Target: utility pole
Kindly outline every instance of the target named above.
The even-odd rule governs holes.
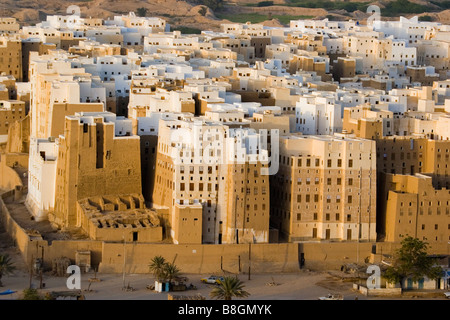
[[[248,280],[251,280],[251,243],[249,243],[249,260],[248,275]]]
[[[126,248],[125,237],[123,234],[123,245],[124,243],[123,250],[123,289],[125,289],[125,275],[126,259]]]
[[[235,201],[235,220],[234,218],[235,226],[235,243],[238,244],[239,242],[238,236],[237,221],[237,205],[239,198],[236,194]]]
[[[29,290],[30,289],[32,288],[32,284],[33,270],[33,265],[34,257],[32,254],[31,258],[30,271],[29,286]]]
[[[357,245],[357,265],[359,262],[359,246],[361,230],[361,199],[362,181],[362,169],[360,166],[359,173],[359,197],[358,216],[358,226]]]
[[[40,275],[40,289],[44,288],[43,287],[43,277],[44,261],[44,246],[42,245],[41,247],[42,251],[41,258]]]

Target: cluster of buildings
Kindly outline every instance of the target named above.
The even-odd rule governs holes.
[[[13,18],[0,18],[0,139],[3,152],[28,154],[28,190],[26,205],[35,220],[47,220],[62,230],[81,230],[91,239],[116,241],[159,242],[169,240],[177,244],[217,244],[316,241],[399,241],[408,234],[430,242],[450,242],[450,69],[450,26],[400,17],[399,21],[377,21],[367,26],[355,21],[293,20],[287,28],[274,28],[256,24],[223,24],[220,31],[203,31],[199,36],[172,31],[164,19],[140,17],[131,14],[110,19],[78,18],[75,23],[66,16],[51,16],[35,26],[20,27]]]

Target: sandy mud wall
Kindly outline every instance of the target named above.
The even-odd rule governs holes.
[[[98,272],[123,272],[123,265],[127,273],[149,273],[149,265],[152,258],[158,255],[163,256],[167,261],[175,263],[183,273],[247,273],[250,266],[250,273],[275,272],[294,272],[299,270],[298,249],[297,244],[264,244],[250,245],[246,244],[228,245],[181,245],[135,244],[103,243],[103,257]]]

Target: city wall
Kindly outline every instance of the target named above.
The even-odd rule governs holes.
[[[251,273],[288,273],[300,270],[302,258],[304,262],[302,267],[314,270],[339,270],[342,265],[358,262],[362,264],[368,262],[375,249],[377,255],[391,253],[400,245],[396,243],[358,243],[354,242],[346,243],[338,242],[332,243],[285,243],[263,244],[235,244],[223,245],[208,244],[198,245],[188,245],[108,242],[89,240],[55,240],[50,242],[28,230],[21,228],[11,216],[8,208],[3,201],[6,197],[14,196],[15,190],[4,192],[0,198],[0,205],[1,211],[0,220],[6,230],[12,237],[16,246],[20,251],[24,259],[29,266],[35,258],[44,258],[44,263],[47,269],[51,268],[53,258],[68,257],[74,265],[77,251],[91,251],[91,266],[95,268],[101,273],[122,273],[124,266],[127,273],[149,273],[148,265],[154,256],[161,255],[168,261],[175,262],[182,272],[195,274],[222,273],[246,274]],[[448,254],[449,246],[445,243],[429,245],[429,254]]]
[[[30,241],[30,237],[25,230],[22,229],[12,218],[9,213],[8,209],[4,203],[3,199],[7,197],[14,196],[14,189],[2,194],[0,198],[0,210],[1,208],[0,222],[3,226],[5,230],[11,237],[14,241],[15,246],[19,249],[25,259],[27,255],[28,249],[28,245]]]

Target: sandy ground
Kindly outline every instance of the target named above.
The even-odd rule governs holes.
[[[426,299],[417,297],[407,297],[387,298],[367,297],[353,290],[353,281],[342,281],[344,274],[339,272],[321,272],[306,270],[302,270],[296,273],[284,274],[251,274],[250,280],[248,274],[241,274],[237,277],[244,282],[245,288],[251,295],[246,300],[315,300],[330,293],[339,293],[347,300],[387,300],[410,299]],[[81,292],[87,300],[168,300],[168,292],[159,293],[153,290],[147,289],[148,285],[154,284],[154,280],[151,274],[104,274],[91,272],[82,274],[81,279]],[[19,299],[24,289],[28,288],[30,284],[30,276],[16,248],[0,248],[0,254],[8,253],[12,258],[18,270],[12,275],[2,277],[3,286],[0,292],[9,289],[17,292],[7,296],[0,296],[0,300],[12,300]],[[209,295],[214,285],[201,283],[200,279],[210,274],[181,274],[188,278],[187,285],[192,283],[197,289],[170,293],[174,295],[194,296],[200,294],[208,300],[212,299]],[[66,285],[67,278],[53,276],[49,273],[44,273],[43,278],[44,288],[38,291],[43,295],[48,292],[57,291],[69,291]],[[35,275],[31,280],[32,287],[39,288],[41,279]],[[130,287],[134,290],[124,290],[123,287]],[[434,299],[446,299],[442,296]]]
[[[271,275],[263,274],[252,275],[248,281],[248,275],[238,275],[239,279],[244,282],[245,290],[250,293],[249,300],[317,300],[319,296],[323,296],[329,293],[340,293],[344,295],[345,300],[354,300],[357,295],[359,300],[366,297],[351,290],[351,285],[326,281],[332,279],[326,274],[311,272],[303,272],[295,274],[283,274]],[[94,274],[83,274],[81,284],[81,290],[87,300],[168,300],[168,292],[159,293],[145,288],[154,281],[150,275],[134,274],[125,275],[125,283],[122,274],[97,274],[98,283],[88,280],[94,278]],[[18,292],[12,295],[0,297],[4,300],[20,298],[22,290],[29,286],[29,274],[22,272],[18,272],[13,276],[3,277],[3,290],[10,289]],[[210,300],[209,294],[214,286],[201,283],[200,278],[210,275],[193,275],[187,274],[188,282],[195,285],[198,289],[179,292],[170,292],[174,295],[194,296],[199,294]],[[43,281],[45,288],[40,290],[42,294],[53,291],[68,291],[65,277],[52,277],[44,274]],[[33,277],[32,286],[39,289],[40,281],[39,277]],[[132,291],[123,290],[124,285],[134,288]]]
[[[340,293],[347,300],[374,300],[418,299],[413,297],[383,298],[367,297],[353,290],[353,282],[348,280],[349,274],[335,271],[325,272],[306,270],[301,270],[297,273],[283,274],[250,274],[250,280],[248,274],[241,274],[237,277],[244,282],[245,288],[251,295],[246,300],[315,300],[330,293]],[[168,300],[168,292],[159,293],[153,290],[147,289],[147,285],[154,285],[154,280],[152,274],[106,274],[89,272],[81,275],[81,292],[87,300]],[[21,298],[23,290],[30,287],[30,276],[28,270],[18,249],[11,246],[11,242],[0,226],[0,254],[9,254],[16,268],[14,274],[2,277],[3,287],[0,287],[0,292],[10,289],[17,292],[11,295],[0,296],[0,300],[13,300]],[[200,294],[208,300],[212,299],[209,295],[214,285],[205,284],[200,281],[201,278],[210,276],[210,274],[181,274],[188,278],[186,285],[193,284],[197,289],[170,293],[174,295],[194,296]],[[44,296],[46,292],[58,291],[69,291],[66,284],[68,278],[54,276],[49,272],[45,272],[42,278],[44,286],[39,292]],[[40,288],[40,276],[33,276],[31,280],[32,287]],[[130,287],[134,290],[123,290],[124,287]],[[442,297],[435,299],[445,299],[441,293]]]

